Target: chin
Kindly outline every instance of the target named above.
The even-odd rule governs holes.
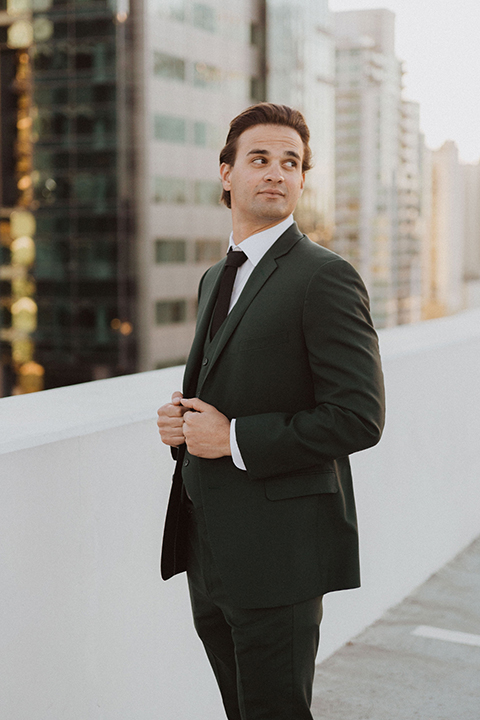
[[[290,212],[287,207],[283,204],[272,198],[264,198],[262,202],[256,205],[256,209],[263,215],[274,218],[278,218],[284,216],[288,216]]]

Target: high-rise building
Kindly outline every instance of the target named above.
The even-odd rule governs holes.
[[[435,313],[434,308],[430,306],[429,300],[432,276],[432,209],[433,199],[432,188],[433,178],[432,173],[433,153],[431,149],[426,146],[424,136],[422,136],[421,148],[420,179],[420,225],[421,247],[421,274],[422,278],[421,282],[422,312],[421,319],[428,319],[432,317],[431,312]]]
[[[420,108],[418,103],[402,100],[400,104],[399,165],[397,180],[398,202],[398,237],[394,267],[396,276],[394,282],[397,294],[397,323],[401,324],[419,321],[422,317],[422,245],[423,237],[422,211],[422,165],[424,141],[420,129]]]
[[[207,268],[220,259],[225,253],[231,228],[229,211],[219,203],[221,192],[217,159],[231,118],[257,99],[262,99],[260,63],[263,20],[260,6],[253,7],[247,0],[195,2],[191,0],[151,0],[144,8],[142,34],[139,43],[143,93],[141,112],[137,118],[137,131],[142,183],[137,189],[138,216],[140,220],[138,250],[140,358],[140,369],[150,369],[184,362],[190,346],[195,324],[198,281]]]
[[[465,303],[467,307],[480,307],[480,161],[479,163],[463,165],[462,169],[465,197],[465,249],[464,266],[465,288]]]
[[[418,104],[402,101],[402,66],[395,54],[394,15],[390,10],[367,10],[335,13],[337,85],[336,98],[336,226],[333,248],[355,265],[365,280],[370,293],[374,321],[379,328],[419,319],[421,311],[420,212],[420,174],[421,148]]]
[[[134,108],[132,24],[127,5],[117,8],[107,0],[8,0],[6,16],[11,25],[3,41],[1,63],[14,55],[27,78],[23,82],[28,100],[17,99],[17,128],[29,133],[30,148],[26,139],[18,138],[14,147],[15,173],[2,166],[2,188],[12,194],[7,206],[18,212],[19,206],[33,214],[35,221],[35,261],[32,272],[35,285],[36,329],[32,334],[35,361],[44,370],[46,388],[134,371],[136,366],[134,332],[135,290],[133,189],[135,181],[132,117]],[[19,95],[19,80],[9,81],[2,72],[2,87]],[[23,196],[13,197],[12,191],[23,190]],[[2,114],[3,133],[7,123]]]
[[[301,109],[311,130],[311,144],[314,166],[308,174],[304,190],[294,217],[303,229],[314,241],[329,245],[332,237],[334,221],[334,193],[335,177],[334,173],[335,95],[335,39],[332,13],[328,9],[328,0],[267,0],[266,7],[265,41],[266,53],[266,97],[269,101],[283,103]]]
[[[454,141],[446,141],[441,148],[432,152],[432,202],[430,248],[429,279],[425,301],[425,317],[434,317],[457,312],[465,307],[464,278],[465,237],[464,233],[465,223],[464,187],[462,169],[459,162],[458,149]]]

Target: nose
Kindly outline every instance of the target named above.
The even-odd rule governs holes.
[[[273,182],[280,183],[284,181],[283,173],[280,164],[272,163],[268,167],[264,176],[264,179],[269,182]]]

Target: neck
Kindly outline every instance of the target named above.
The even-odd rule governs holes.
[[[250,221],[244,218],[236,218],[234,212],[232,212],[232,219],[233,241],[237,245],[247,238],[277,225],[284,221],[288,216],[278,219],[273,220],[266,218],[263,220]]]

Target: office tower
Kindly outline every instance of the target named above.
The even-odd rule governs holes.
[[[12,53],[28,74],[28,100],[17,99],[18,131],[30,132],[31,147],[25,151],[23,161],[19,154],[26,141],[17,138],[14,154],[16,165],[14,172],[2,165],[2,188],[20,188],[24,197],[9,198],[11,210],[28,209],[35,219],[35,261],[31,270],[35,285],[34,302],[38,308],[36,330],[31,334],[35,360],[44,371],[46,388],[131,372],[135,369],[134,318],[134,214],[133,191],[135,180],[132,116],[135,100],[133,89],[132,35],[133,25],[127,5],[114,9],[108,0],[8,0],[7,17],[12,24],[2,46],[2,68]],[[9,81],[2,76],[3,93],[8,88],[18,96],[19,80]],[[7,122],[2,114],[2,133],[6,132]]]
[[[465,303],[467,307],[480,307],[480,162],[475,164],[466,164],[461,169],[463,177],[465,196],[465,251],[464,266],[465,288]]]
[[[420,295],[421,280],[419,223],[420,163],[421,156],[417,104],[402,101],[402,66],[395,55],[394,36],[395,15],[390,10],[369,10],[334,13],[337,42],[336,141],[336,228],[333,248],[356,266],[365,280],[370,293],[374,321],[379,328],[420,318]]]
[[[145,5],[138,46],[142,48],[141,64],[143,96],[137,120],[137,136],[140,150],[142,186],[138,188],[137,200],[140,220],[138,250],[140,354],[139,369],[151,369],[185,362],[194,330],[198,282],[202,274],[225,254],[231,228],[230,213],[219,201],[221,193],[217,156],[224,143],[230,119],[262,96],[259,70],[262,36],[261,8],[252,6],[247,0],[237,2],[217,0],[202,3],[189,0],[153,0]]]
[[[463,175],[458,156],[458,149],[454,141],[446,141],[441,148],[432,152],[432,212],[430,246],[430,274],[427,301],[427,317],[433,317],[457,312],[465,306],[464,287],[465,225],[465,205]]]
[[[397,183],[398,195],[398,236],[396,256],[394,285],[397,293],[397,324],[420,321],[422,317],[422,212],[422,157],[424,143],[420,128],[420,108],[418,103],[409,101],[401,100],[400,105],[399,154],[399,166]]]
[[[267,0],[265,34],[266,97],[269,101],[283,103],[296,107],[302,111],[310,128],[314,167],[308,174],[303,194],[294,216],[301,227],[315,241],[328,245],[332,238],[334,219],[334,202],[335,64],[335,39],[332,13],[328,10],[328,0]]]
[[[37,306],[33,297],[35,288],[31,272],[35,249],[33,237],[36,223],[30,210],[32,199],[31,176],[32,133],[30,112],[31,102],[31,65],[29,57],[23,48],[31,41],[32,27],[25,20],[23,11],[10,2],[0,4],[0,242],[0,395],[10,392],[14,387],[28,389],[40,389],[43,383],[42,368],[33,362],[34,345],[31,338],[36,325]]]
[[[432,317],[436,317],[437,309],[430,304],[429,298],[431,293],[432,269],[432,210],[433,196],[432,192],[433,174],[433,153],[431,149],[426,146],[424,136],[422,135],[421,147],[420,178],[420,227],[419,232],[421,239],[420,253],[421,255],[421,292],[422,302],[421,319],[428,319]]]

